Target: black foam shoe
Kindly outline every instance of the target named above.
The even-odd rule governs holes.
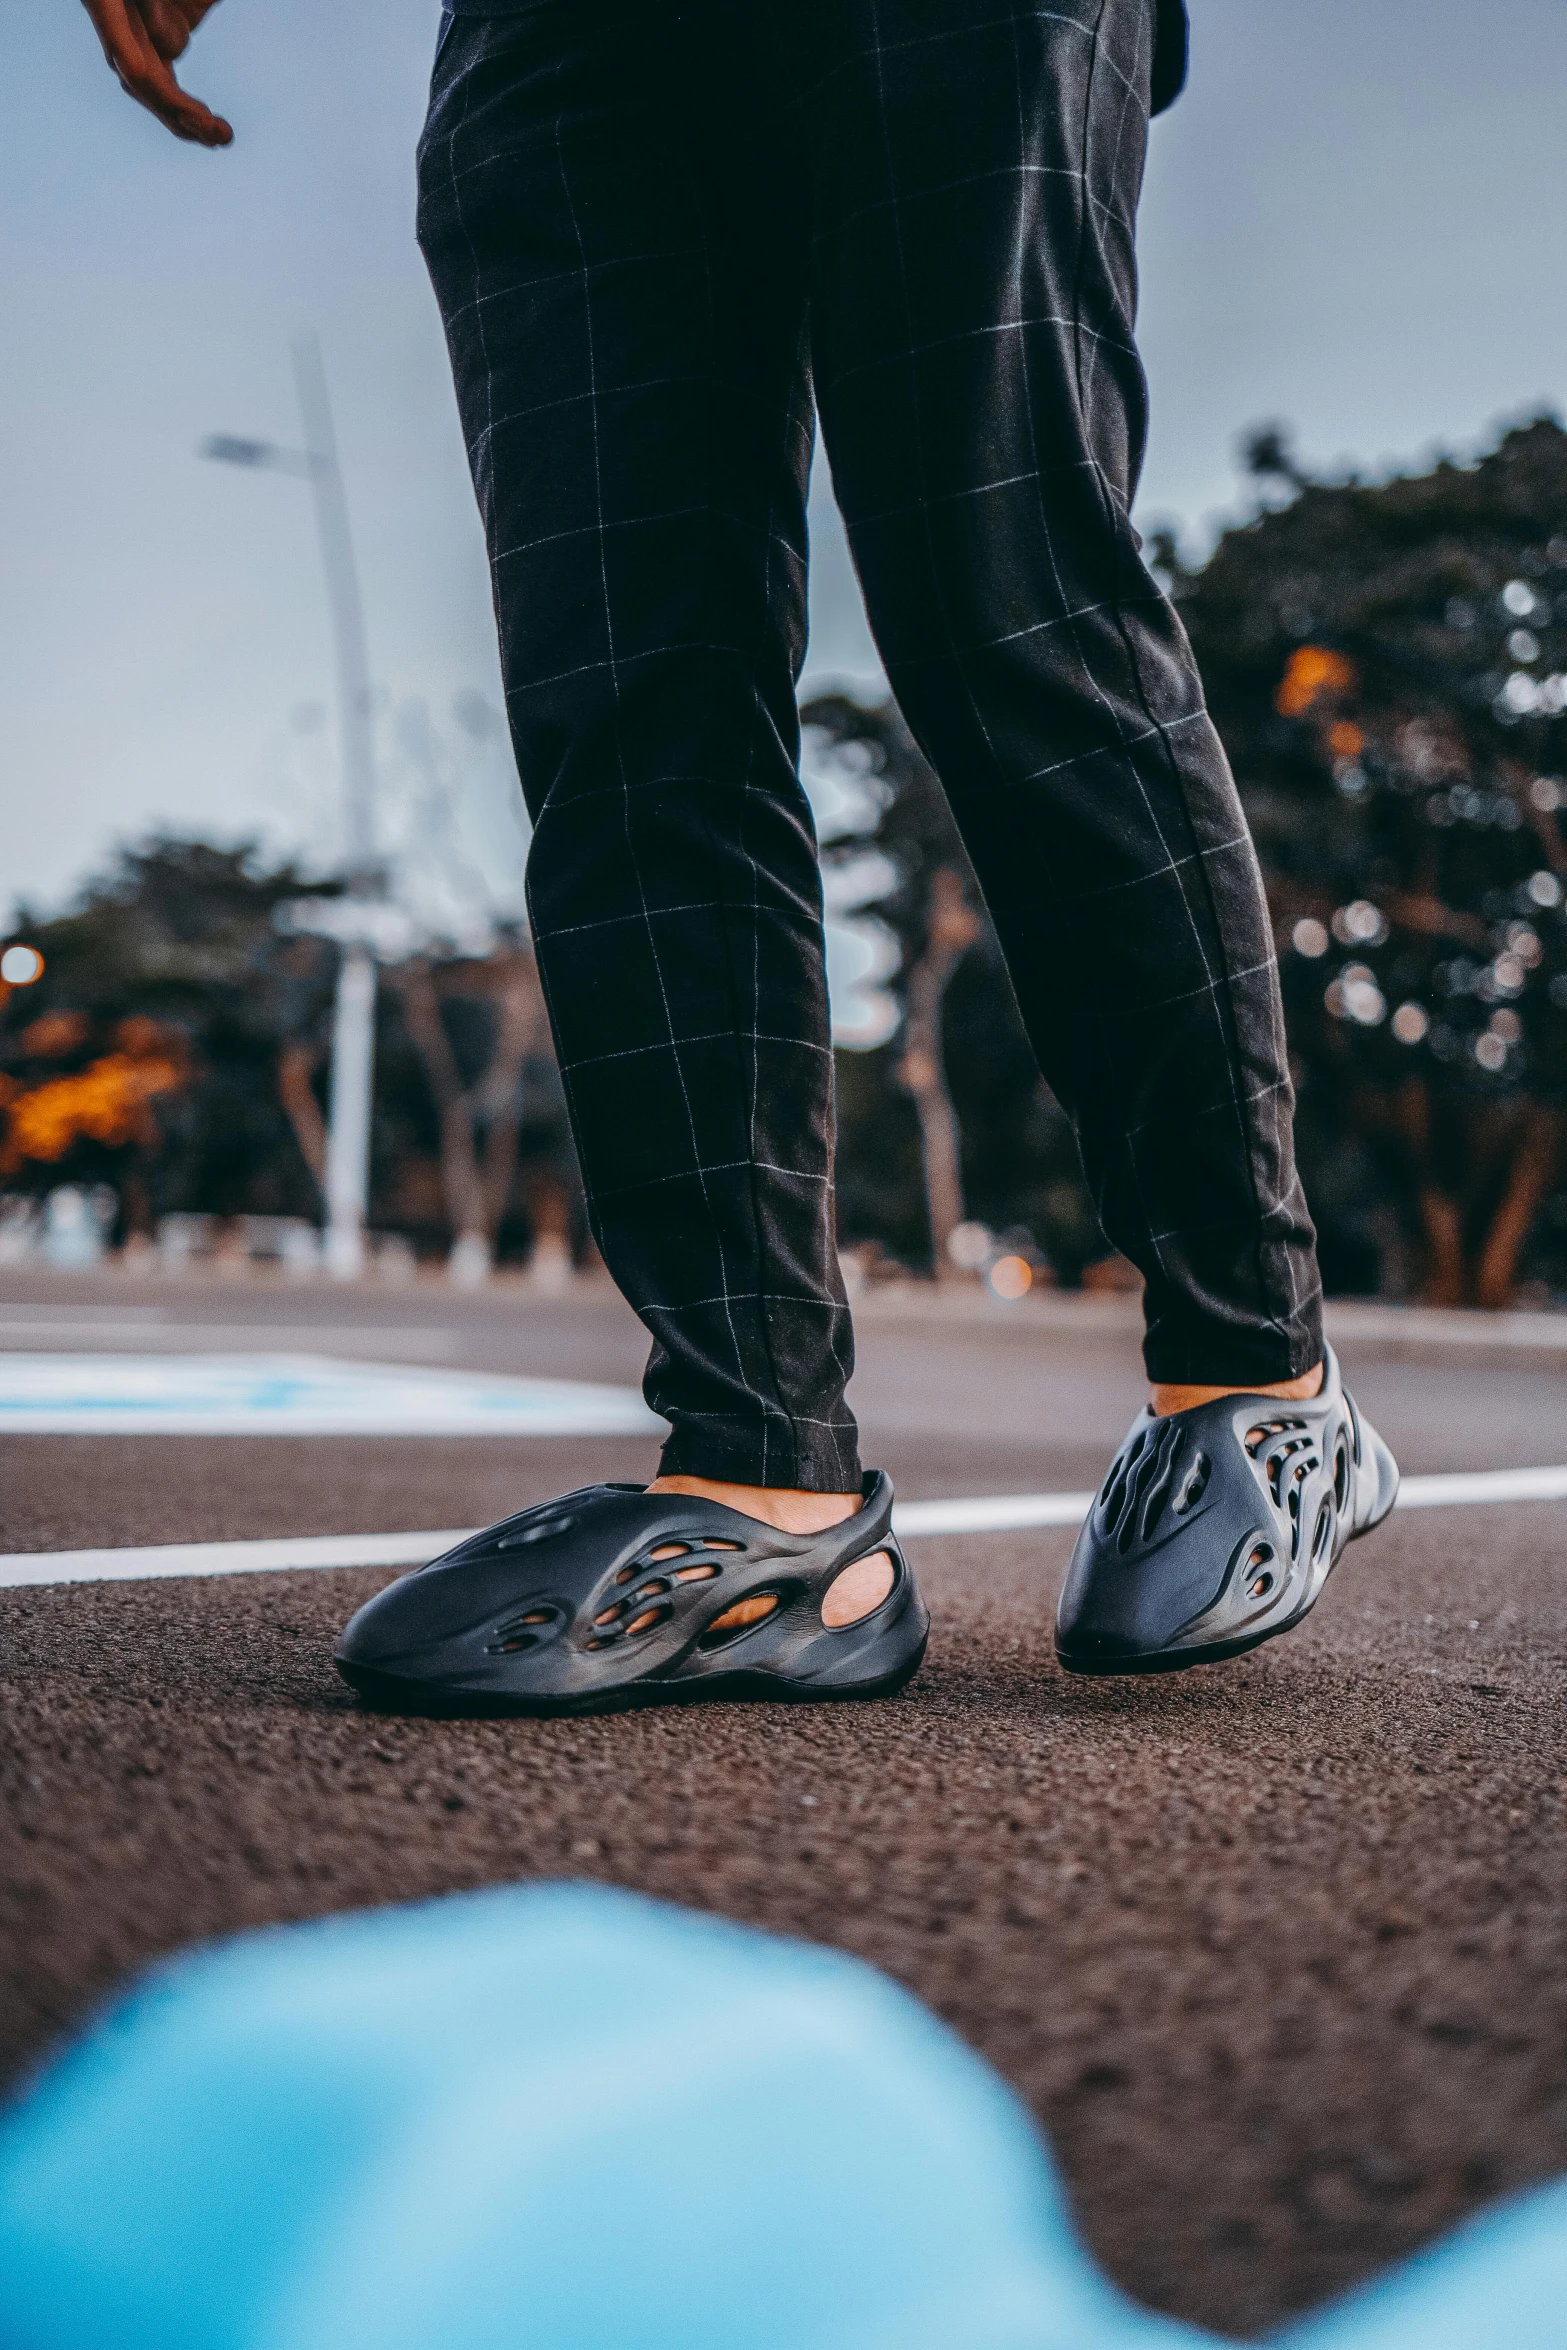
[[[381,1706],[411,1711],[464,1710],[575,1714],[711,1696],[757,1695],[815,1701],[892,1695],[916,1673],[926,1648],[929,1615],[891,1527],[893,1489],[885,1474],[870,1473],[861,1511],[819,1535],[790,1535],[703,1498],[614,1484],[590,1486],[504,1520],[383,1590],[352,1617],[334,1651],[339,1670],[355,1690]],[[842,1628],[822,1623],[822,1599],[844,1568],[882,1550],[895,1569],[889,1594],[871,1613]]]
[[[1314,1604],[1346,1544],[1376,1527],[1394,1506],[1400,1474],[1389,1448],[1356,1410],[1330,1348],[1320,1394],[1302,1403],[1254,1394],[1231,1396],[1159,1419],[1146,1408],[1130,1428],[1079,1535],[1057,1614],[1056,1650],[1063,1667],[1082,1674],[1129,1674],[1173,1670],[1236,1656],[1295,1626]]]

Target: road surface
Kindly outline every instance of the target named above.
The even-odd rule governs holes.
[[[199,1938],[272,1921],[534,1876],[596,1878],[853,1949],[907,1983],[1012,2080],[1048,2130],[1091,2246],[1121,2283],[1150,2304],[1233,2333],[1254,2332],[1357,2281],[1505,2190],[1567,2170],[1567,1525],[1561,1503],[1402,1513],[1348,1557],[1308,1626],[1247,1660],[1147,1682],[1071,1680],[1054,1665],[1049,1628],[1070,1531],[929,1538],[910,1548],[934,1616],[930,1661],[902,1699],[871,1708],[712,1707],[566,1723],[394,1721],[361,1713],[329,1663],[333,1631],[385,1574],[350,1570],[0,1590],[0,2064],[13,2078],[151,1957]],[[0,1445],[0,1546],[5,1552],[464,1526],[594,1477],[648,1473],[642,1437],[313,1438],[26,1435]],[[962,1300],[872,1300],[863,1314],[857,1400],[868,1452],[909,1499],[1092,1487],[1140,1397],[1135,1342],[1124,1310]],[[601,1287],[558,1301],[507,1288],[465,1300],[439,1287],[350,1291],[7,1272],[0,1284],[0,1351],[309,1350],[345,1358],[635,1384],[644,1348],[626,1311]],[[1413,1472],[1567,1461],[1567,1354],[1416,1335],[1345,1346],[1355,1392]],[[656,2030],[657,1985],[630,1986]]]

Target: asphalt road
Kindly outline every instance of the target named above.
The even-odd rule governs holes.
[[[362,1571],[0,1591],[0,2065],[14,2075],[154,1954],[235,1927],[529,1876],[592,1876],[856,1950],[908,1983],[1014,2082],[1047,2127],[1091,2245],[1121,2282],[1151,2304],[1237,2334],[1254,2332],[1370,2273],[1504,2190],[1567,2170],[1567,1535],[1559,1505],[1411,1512],[1350,1554],[1309,1624],[1251,1659],[1152,1682],[1075,1682],[1054,1666],[1049,1627],[1069,1534],[977,1535],[910,1546],[935,1620],[930,1661],[905,1697],[869,1708],[714,1707],[565,1723],[392,1721],[358,1712],[327,1654],[336,1625],[384,1577]],[[475,1523],[589,1477],[646,1472],[638,1440],[36,1438],[0,1447],[0,1546],[7,1551]],[[1136,1352],[1125,1314],[879,1302],[865,1310],[857,1396],[868,1447],[908,1498],[1091,1486],[1139,1398]],[[300,1290],[10,1275],[0,1289],[0,1347],[305,1346],[378,1358],[633,1381],[642,1342],[613,1297]],[[1345,1354],[1358,1396],[1413,1471],[1567,1460],[1563,1366],[1549,1355],[1363,1340]]]

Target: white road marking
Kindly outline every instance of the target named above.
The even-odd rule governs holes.
[[[634,1389],[576,1381],[519,1377],[339,1360],[306,1354],[238,1355],[212,1352],[174,1355],[0,1354],[0,1434],[330,1435],[401,1436],[656,1434],[665,1428]]]
[[[1414,1509],[1515,1501],[1567,1499],[1567,1466],[1431,1474],[1404,1478],[1396,1506]]]
[[[130,1580],[345,1567],[411,1568],[439,1555],[478,1529],[393,1534],[312,1537],[0,1555],[0,1588],[85,1581]],[[895,1513],[895,1528],[904,1539],[949,1534],[1012,1531],[1080,1523],[1093,1499],[1092,1493],[1061,1493],[949,1499],[901,1504]],[[1405,1478],[1397,1506],[1415,1509],[1567,1498],[1567,1465],[1435,1474]]]
[[[114,1349],[159,1346],[189,1352],[193,1345],[236,1350],[306,1349],[353,1360],[378,1354],[438,1356],[455,1354],[460,1340],[456,1330],[425,1325],[367,1330],[353,1325],[243,1322],[169,1325],[92,1321],[63,1325],[41,1320],[0,1322],[0,1349],[26,1352],[43,1345],[60,1352]]]
[[[977,1532],[1005,1531],[1080,1524],[1094,1499],[1093,1491],[967,1498],[900,1504],[895,1511],[895,1530],[904,1537]]]
[[[464,1539],[470,1529],[416,1533],[179,1544],[144,1548],[130,1547],[0,1556],[0,1588],[64,1582],[113,1581],[288,1571],[346,1566],[400,1568],[422,1565]]]

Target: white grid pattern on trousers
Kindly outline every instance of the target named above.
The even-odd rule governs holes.
[[[647,1396],[672,1422],[667,1469],[840,1490],[860,1475],[845,1387],[853,1353],[833,1234],[831,1074],[814,835],[798,779],[794,685],[804,646],[805,499],[815,396],[876,639],[903,709],[946,788],[992,908],[1041,1067],[1073,1115],[1105,1231],[1148,1276],[1149,1368],[1160,1378],[1273,1381],[1307,1368],[1321,1350],[1313,1240],[1296,1176],[1277,977],[1255,858],[1182,631],[1142,564],[1128,516],[1145,430],[1145,388],[1133,341],[1135,213],[1146,139],[1154,1],[766,0],[469,0],[444,26],[421,161],[420,232],[444,314],[494,574],[509,713],[535,829],[529,900],[594,1228],[611,1270],[653,1334]]]

